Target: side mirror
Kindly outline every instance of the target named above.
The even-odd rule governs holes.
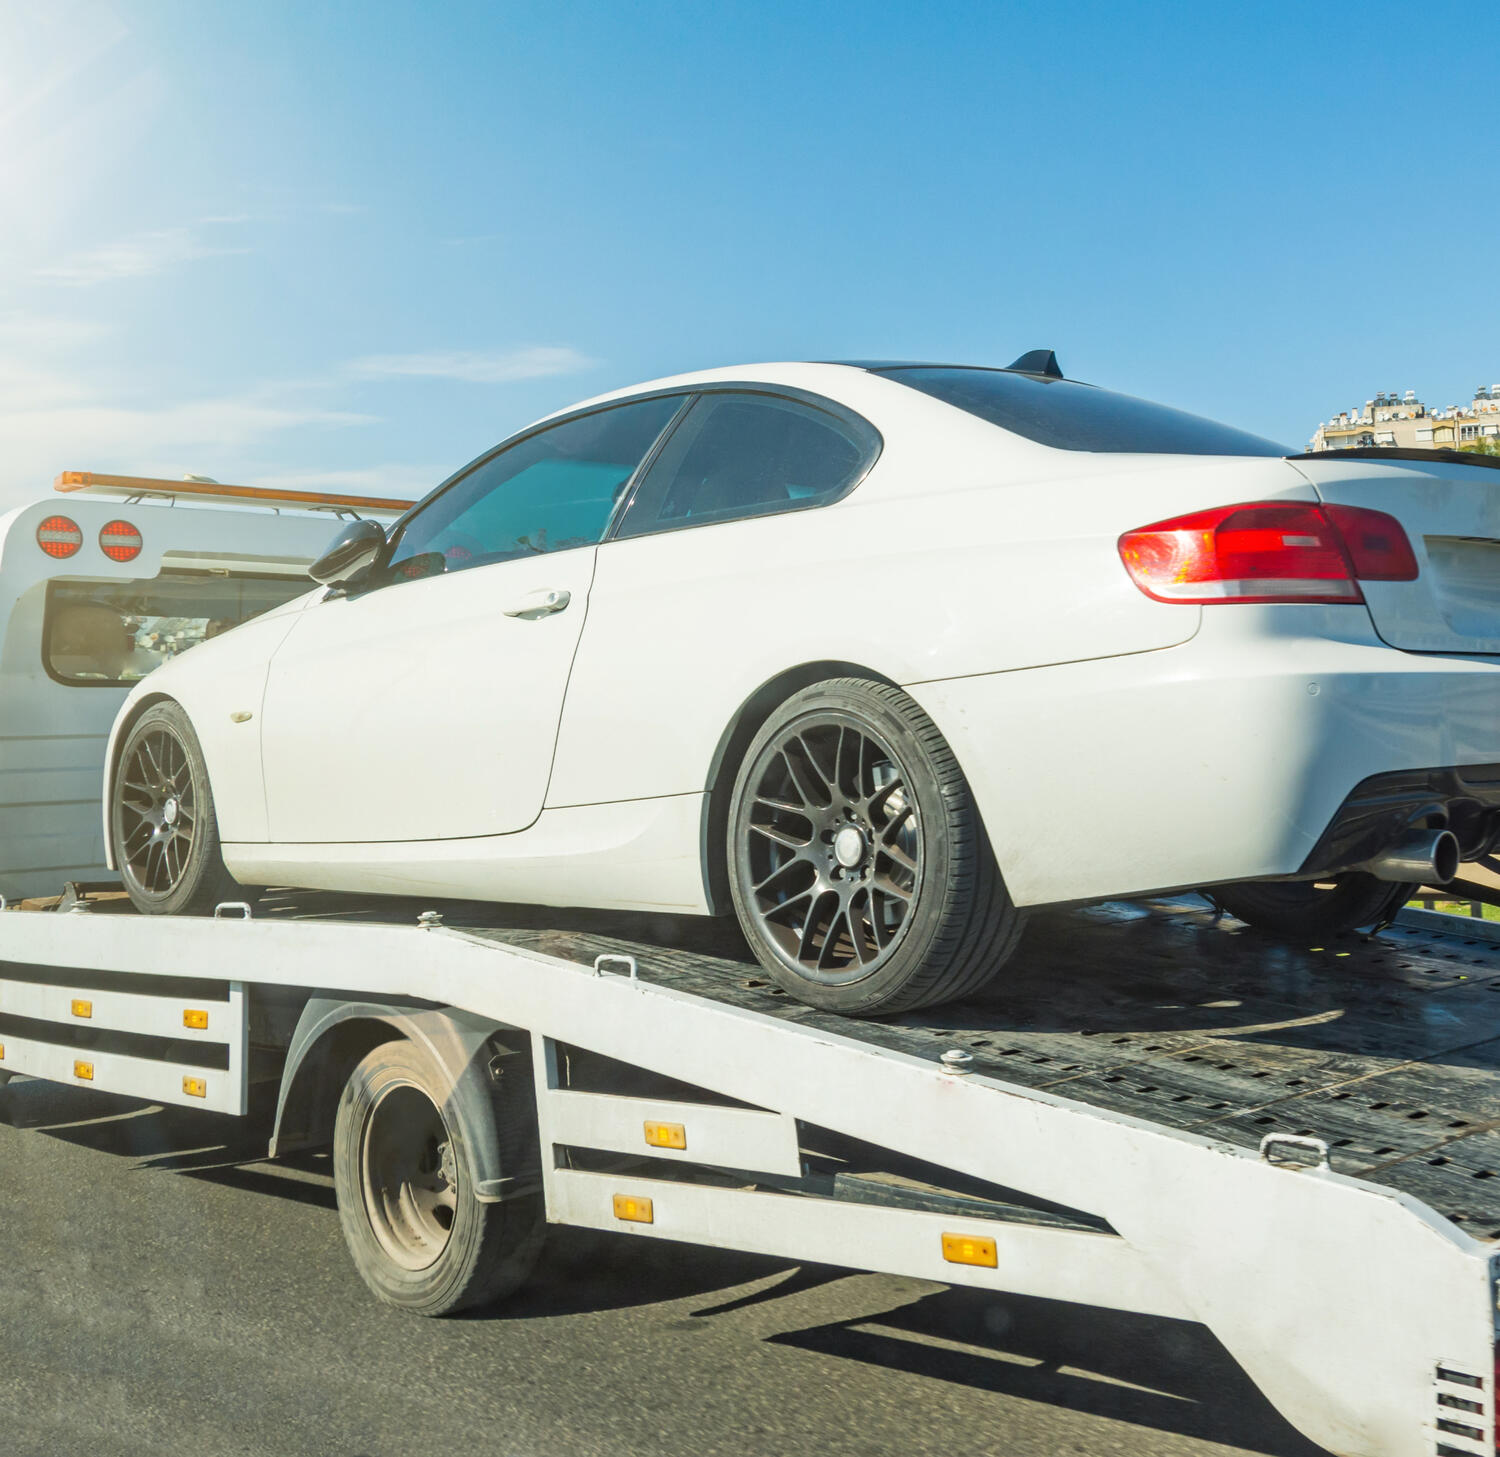
[[[308,569],[311,577],[323,586],[340,587],[351,585],[377,563],[386,545],[386,533],[379,523],[368,519],[359,519],[349,523],[342,528],[326,550]]]

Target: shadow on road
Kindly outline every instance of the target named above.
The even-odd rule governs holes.
[[[776,1327],[778,1305],[798,1314],[810,1308],[809,1294],[853,1278],[871,1280],[869,1313],[760,1335],[765,1342],[1093,1415],[1154,1431],[1214,1442],[1276,1457],[1312,1457],[1321,1452],[1285,1422],[1207,1330],[1196,1324],[952,1287],[891,1304],[876,1278],[834,1268],[575,1229],[554,1229],[536,1273],[519,1294],[495,1309],[468,1313],[465,1321],[520,1321],[707,1296],[713,1301],[665,1324],[674,1331],[753,1313],[764,1326]],[[784,1278],[745,1293],[743,1287],[781,1274]]]
[[[973,1290],[947,1289],[870,1320],[842,1321],[773,1336],[773,1342],[829,1356],[1088,1414],[1155,1431],[1224,1444],[1273,1457],[1315,1457],[1323,1452],[1284,1421],[1205,1328],[1193,1324],[1018,1296],[1000,1296]]]
[[[245,1120],[184,1108],[148,1105],[136,1100],[35,1080],[10,1083],[0,1101],[0,1121],[15,1128],[108,1155],[135,1161],[131,1172],[175,1173],[212,1183],[333,1210],[336,1203],[326,1154],[314,1153],[271,1162],[265,1160],[273,1114],[270,1106],[255,1107]]]

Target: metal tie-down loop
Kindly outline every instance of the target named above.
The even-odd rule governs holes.
[[[607,965],[613,963],[621,964],[626,968],[629,980],[636,983],[639,979],[637,959],[633,956],[625,954],[605,953],[596,957],[593,964],[593,975],[602,976]]]

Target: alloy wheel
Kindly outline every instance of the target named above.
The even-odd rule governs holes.
[[[923,881],[923,837],[919,814],[905,770],[891,747],[868,726],[845,714],[827,713],[795,721],[760,751],[736,827],[736,868],[745,897],[765,937],[785,963],[804,978],[830,984],[867,976],[890,955],[908,922]]]
[[[197,803],[190,759],[180,739],[166,727],[156,727],[135,741],[122,768],[119,795],[121,841],[120,852],[128,871],[142,889],[153,895],[166,896],[177,888],[186,873],[197,827]]]

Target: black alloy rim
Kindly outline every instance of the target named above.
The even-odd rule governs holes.
[[[122,769],[119,794],[121,855],[126,869],[141,889],[156,896],[167,896],[180,885],[186,873],[196,832],[197,810],[192,770],[185,747],[175,733],[165,728],[156,728],[141,736],[130,749]]]
[[[908,924],[923,880],[923,831],[906,770],[890,746],[866,725],[844,714],[827,713],[796,720],[763,748],[754,765],[736,829],[736,868],[743,897],[762,933],[784,963],[804,979],[827,984],[847,983],[869,975],[889,958]]]

